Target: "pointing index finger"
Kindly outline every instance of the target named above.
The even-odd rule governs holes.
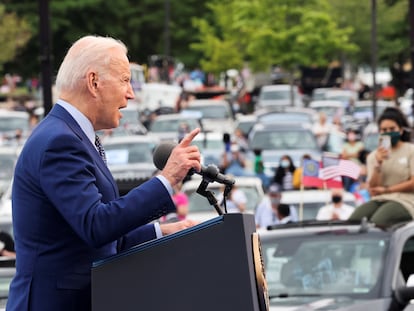
[[[192,141],[196,135],[200,132],[200,128],[197,128],[193,130],[182,139],[179,145],[183,147],[185,147],[189,146]]]

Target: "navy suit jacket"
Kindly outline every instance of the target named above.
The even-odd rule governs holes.
[[[16,263],[16,275],[11,284],[7,310],[56,311],[74,310],[79,311],[91,309],[91,268],[92,262],[112,255],[118,252],[145,241],[156,238],[154,226],[148,223],[157,218],[175,210],[174,204],[167,190],[158,178],[153,178],[131,191],[123,197],[119,197],[117,186],[110,172],[95,148],[77,123],[63,107],[55,105],[49,114],[36,128],[25,144],[16,164],[12,195],[13,226],[17,256]]]

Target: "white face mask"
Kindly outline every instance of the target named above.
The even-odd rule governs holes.
[[[281,167],[286,168],[288,168],[290,166],[290,162],[287,160],[282,160],[281,163]]]

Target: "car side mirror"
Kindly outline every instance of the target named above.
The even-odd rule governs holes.
[[[405,286],[398,287],[395,292],[395,296],[397,300],[398,303],[402,305],[407,305],[410,301],[410,300],[414,299],[414,274],[411,274],[408,279]]]

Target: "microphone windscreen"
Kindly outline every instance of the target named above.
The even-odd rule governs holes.
[[[165,166],[170,156],[173,149],[177,144],[173,142],[166,142],[160,144],[154,149],[153,156],[153,162],[157,169],[162,170]]]

